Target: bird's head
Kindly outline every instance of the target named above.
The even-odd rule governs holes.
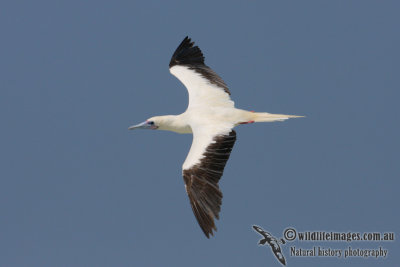
[[[129,130],[140,129],[150,129],[154,130],[159,128],[160,124],[158,117],[152,117],[143,122],[136,125],[131,126],[128,128]]]

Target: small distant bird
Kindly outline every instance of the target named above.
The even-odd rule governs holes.
[[[280,247],[279,244],[285,244],[285,243],[284,239],[278,240],[268,232],[263,230],[260,226],[253,225],[253,229],[263,236],[264,238],[260,240],[258,244],[260,245],[264,245],[267,243],[269,244],[274,254],[279,261],[284,265],[286,265],[285,257],[283,255]]]
[[[193,134],[193,141],[188,155],[183,165],[183,179],[193,212],[202,230],[208,239],[216,229],[214,218],[219,219],[220,208],[222,201],[222,193],[219,188],[218,184],[236,139],[236,133],[233,129],[236,125],[258,122],[266,122],[281,121],[302,116],[252,112],[235,108],[230,96],[230,92],[224,81],[210,68],[204,62],[204,57],[199,47],[194,45],[190,38],[185,37],[172,56],[169,65],[170,72],[180,80],[187,88],[189,95],[189,103],[185,112],[179,115],[154,116],[139,124],[129,127],[129,129],[154,129],[171,131],[183,134]]]

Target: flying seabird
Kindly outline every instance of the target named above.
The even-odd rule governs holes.
[[[189,103],[185,112],[179,115],[154,116],[139,124],[129,127],[129,129],[154,129],[171,131],[183,134],[193,134],[192,145],[182,168],[186,191],[188,195],[193,212],[202,230],[208,239],[217,229],[214,220],[219,218],[219,214],[222,201],[222,194],[218,184],[236,139],[236,133],[233,129],[236,125],[258,122],[267,122],[280,121],[301,116],[253,112],[235,108],[230,96],[230,92],[224,81],[209,67],[204,62],[204,57],[199,47],[195,46],[189,37],[185,37],[174,53],[169,64],[169,71],[182,82],[188,90],[189,98]]]
[[[278,240],[268,232],[263,230],[260,226],[253,225],[253,229],[263,236],[264,238],[260,240],[259,241],[258,245],[264,245],[268,243],[277,259],[284,265],[286,265],[285,257],[283,255],[280,247],[279,244],[285,244],[286,242],[282,239]]]

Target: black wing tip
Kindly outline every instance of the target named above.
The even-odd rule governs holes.
[[[252,225],[252,228],[256,231],[260,233],[261,231],[262,233],[262,231],[261,227],[260,227],[256,225]]]
[[[198,219],[195,211],[193,210],[196,216],[197,222],[198,220],[199,225],[205,236],[209,239],[214,236],[214,232],[218,231],[217,230],[217,228],[215,224],[215,219],[220,219],[217,217],[219,217],[218,215],[215,217],[208,215],[206,220],[209,220],[209,222],[205,222],[203,217],[202,220],[200,220]]]
[[[198,46],[194,46],[194,44],[188,36],[186,36],[175,51],[171,59],[169,65],[169,69],[177,65],[186,66],[198,73],[204,78],[208,80],[211,83],[216,85],[221,88],[229,95],[231,95],[227,85],[225,83],[212,69],[205,65],[204,60],[204,56],[202,52]]]
[[[217,232],[217,227],[216,227],[214,219],[220,219],[216,217],[214,218],[212,218],[212,224],[208,225],[200,225],[201,228],[203,232],[207,238],[208,239],[210,239],[210,237],[213,237],[215,232]]]
[[[184,180],[187,187],[186,187],[192,210],[199,225],[201,229],[205,235],[208,239],[215,234],[213,232],[218,230],[215,224],[215,219],[219,219],[219,215],[220,209],[222,202],[222,193],[219,189],[217,184],[210,183],[210,182],[198,177],[196,172],[202,170],[192,169],[184,170],[183,173]]]
[[[199,47],[198,46],[194,46],[194,44],[188,36],[186,36],[175,51],[170,61],[169,66],[170,68],[176,65],[204,65],[204,57]]]
[[[214,236],[214,232],[218,231],[217,230],[217,228],[215,227],[209,230],[204,229],[202,228],[203,233],[204,233],[207,238],[207,239],[211,239],[209,238]]]

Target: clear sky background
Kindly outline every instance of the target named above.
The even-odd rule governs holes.
[[[268,247],[256,246],[260,236],[250,228],[255,223],[280,238],[284,229],[291,226],[300,231],[400,232],[399,159],[400,22],[398,1],[58,1],[1,1],[0,9],[0,266],[281,266]],[[251,110],[303,115],[307,118],[271,123],[237,126],[238,138],[220,183],[224,198],[216,235],[209,239],[205,238],[192,213],[181,174],[181,167],[191,144],[192,136],[159,131],[128,131],[128,127],[155,115],[180,114],[187,107],[187,93],[183,85],[169,73],[168,64],[172,53],[187,34],[203,50],[207,63],[227,82],[237,107]],[[294,242],[281,246],[289,266],[399,266],[399,242]],[[388,260],[290,257],[290,246],[308,248],[314,245],[335,248],[385,248],[389,250]]]

